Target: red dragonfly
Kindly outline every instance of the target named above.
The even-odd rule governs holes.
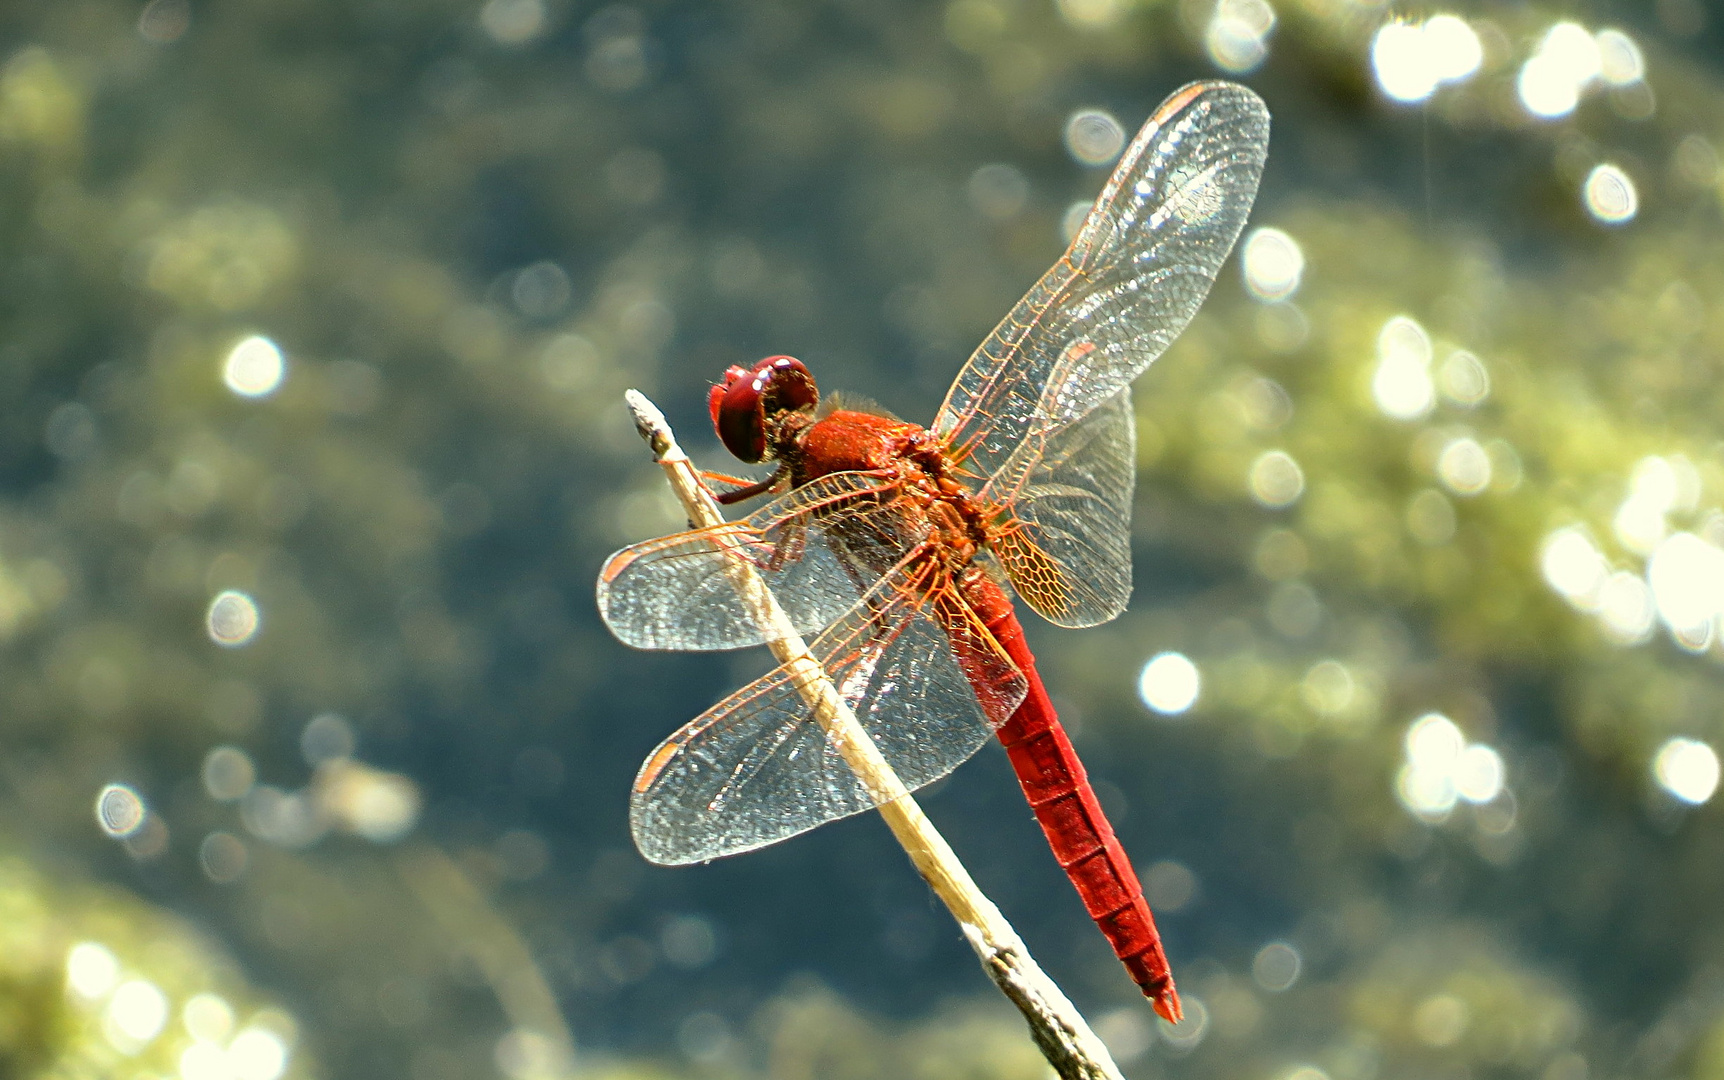
[[[803,363],[783,355],[729,370],[709,398],[722,443],[745,463],[776,462],[771,475],[720,495],[724,504],[771,493],[778,497],[743,520],[632,545],[607,560],[597,585],[600,613],[619,639],[641,649],[714,650],[761,644],[766,634],[736,594],[728,560],[747,558],[771,589],[835,685],[909,790],[942,778],[996,735],[1003,743],[1037,820],[1091,915],[1159,1014],[1176,1023],[1182,1012],[1148,903],[1043,688],[999,572],[1033,610],[1058,626],[1087,628],[1122,612],[1130,594],[1129,516],[1134,482],[1135,433],[1129,385],[1185,327],[1203,300],[1249,215],[1265,158],[1270,121],[1264,103],[1244,86],[1213,82],[1188,85],[1163,102],[1125,152],[1067,251],[996,328],[962,369],[930,429],[874,412],[821,406],[814,381]],[[787,664],[733,694],[672,735],[645,762],[633,786],[630,826],[641,853],[656,864],[689,864],[761,847],[874,806],[825,734]]]

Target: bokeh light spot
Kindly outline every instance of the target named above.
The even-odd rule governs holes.
[[[117,839],[124,839],[137,833],[143,826],[147,813],[144,803],[133,788],[123,784],[111,784],[102,788],[95,801],[95,813],[97,822],[104,833]]]
[[[1583,202],[1589,214],[1598,222],[1608,225],[1620,225],[1632,220],[1638,213],[1638,195],[1635,185],[1623,170],[1613,164],[1605,163],[1593,168],[1582,185]]]
[[[1263,63],[1268,54],[1268,39],[1276,23],[1275,11],[1266,0],[1219,0],[1205,31],[1205,47],[1212,61],[1223,70],[1236,75],[1250,72]]]
[[[1419,717],[1410,724],[1404,738],[1405,763],[1397,777],[1397,795],[1405,807],[1416,815],[1427,820],[1441,820],[1453,807],[1458,797],[1454,774],[1466,747],[1464,736],[1452,720],[1440,713],[1432,712]]]
[[[1717,150],[1705,136],[1695,132],[1684,136],[1671,157],[1673,173],[1685,183],[1695,188],[1706,189],[1712,188],[1720,179],[1720,162]]]
[[[217,995],[209,993],[200,993],[187,1000],[181,1011],[182,1022],[187,1030],[194,1038],[213,1043],[224,1042],[231,1033],[234,1021],[233,1009],[226,1000]]]
[[[1450,776],[1445,771],[1421,770],[1409,761],[1401,767],[1396,779],[1396,795],[1407,809],[1420,818],[1430,821],[1441,821],[1452,809],[1458,796]]]
[[[1064,139],[1069,153],[1079,163],[1090,166],[1108,165],[1119,155],[1125,144],[1126,134],[1119,121],[1107,112],[1094,109],[1084,109],[1073,113],[1068,119],[1064,131]]]
[[[1397,315],[1387,321],[1377,337],[1377,361],[1372,380],[1372,391],[1375,402],[1385,415],[1398,420],[1417,420],[1429,413],[1434,404],[1435,388],[1431,373],[1432,343],[1421,324],[1407,316]]]
[[[1490,458],[1482,446],[1469,436],[1451,440],[1446,444],[1438,458],[1437,467],[1438,477],[1450,491],[1463,496],[1477,495],[1489,486],[1492,474]]]
[[[212,882],[218,884],[228,884],[242,876],[249,862],[249,854],[243,841],[225,831],[216,831],[207,835],[199,846],[199,863],[206,877]]]
[[[1060,231],[1062,241],[1068,243],[1079,233],[1094,203],[1089,200],[1077,200],[1068,205],[1061,218]]]
[[[1441,492],[1431,488],[1425,488],[1414,494],[1407,504],[1405,521],[1409,532],[1421,544],[1434,547],[1447,543],[1454,537],[1458,522],[1453,504]]]
[[[1455,350],[1444,360],[1439,370],[1439,382],[1443,395],[1451,402],[1464,408],[1473,408],[1489,398],[1490,382],[1488,371],[1481,360],[1473,353],[1463,350]]]
[[[1305,481],[1303,471],[1292,456],[1281,450],[1270,450],[1259,455],[1251,465],[1248,476],[1248,485],[1253,498],[1263,506],[1273,509],[1285,508],[1297,501],[1304,491]]]
[[[1724,551],[1689,532],[1676,532],[1658,545],[1647,564],[1647,579],[1659,617],[1674,631],[1699,636],[1724,609]]]
[[[1285,426],[1293,417],[1293,404],[1285,388],[1273,379],[1259,376],[1247,380],[1235,390],[1234,399],[1244,420],[1254,431],[1273,431]]]
[[[223,368],[224,382],[233,393],[246,398],[258,398],[270,395],[280,387],[285,375],[285,358],[279,346],[267,337],[253,335],[238,342],[227,354]]]
[[[1183,863],[1173,860],[1159,860],[1148,867],[1143,876],[1143,880],[1146,896],[1154,910],[1159,913],[1171,914],[1187,908],[1197,896],[1199,885],[1198,877]]]
[[[1282,636],[1295,640],[1307,638],[1318,629],[1322,622],[1324,610],[1321,600],[1310,586],[1303,582],[1291,581],[1280,584],[1272,593],[1266,605],[1266,613],[1269,624]]]
[[[251,758],[245,751],[231,746],[218,746],[206,753],[201,772],[201,777],[206,793],[214,800],[227,802],[240,799],[252,788],[256,778],[256,770]]]
[[[300,739],[301,752],[307,764],[314,766],[351,757],[356,748],[356,735],[346,719],[335,713],[321,713],[308,722],[302,731]]]
[[[1299,306],[1290,302],[1271,302],[1258,307],[1254,321],[1257,336],[1264,346],[1273,352],[1282,353],[1292,352],[1302,347],[1308,340],[1310,333],[1309,320]]]
[[[1655,497],[1635,491],[1620,505],[1612,520],[1613,533],[1626,549],[1640,555],[1650,555],[1668,534],[1667,506]]]
[[[1101,29],[1112,25],[1120,19],[1126,7],[1124,0],[1057,0],[1056,7],[1067,23],[1080,29]]]
[[[249,1026],[237,1034],[228,1046],[227,1057],[237,1080],[277,1080],[285,1071],[288,1061],[288,1049],[282,1037],[275,1032],[259,1026]]]
[[[1600,76],[1602,69],[1602,55],[1596,38],[1580,25],[1571,21],[1563,21],[1555,24],[1547,31],[1537,52],[1559,66],[1566,75],[1578,85],[1583,85]]]
[[[168,1002],[161,990],[149,981],[139,979],[126,982],[117,988],[110,999],[106,1015],[111,1035],[117,1033],[120,1038],[113,1040],[124,1049],[131,1049],[125,1045],[140,1046],[151,1041],[161,1032],[168,1016]]]
[[[516,310],[525,317],[540,320],[554,319],[566,309],[573,297],[573,286],[568,274],[558,263],[550,260],[539,260],[512,274],[509,279],[509,296]]]
[[[1288,943],[1277,941],[1266,944],[1255,955],[1252,965],[1252,977],[1259,987],[1270,993],[1281,993],[1291,988],[1299,977],[1302,967],[1302,959],[1298,951]]]
[[[324,819],[338,824],[341,828],[375,843],[392,843],[405,837],[417,823],[422,801],[418,786],[405,775],[374,768],[348,759],[328,761],[320,767],[315,789],[317,805]]]
[[[1644,78],[1645,72],[1644,58],[1638,44],[1625,32],[1611,27],[1598,32],[1595,38],[1600,58],[1600,75],[1604,81],[1614,86],[1626,86],[1637,82]]]
[[[1371,60],[1377,83],[1385,95],[1398,102],[1411,103],[1423,101],[1435,91],[1438,81],[1437,69],[1425,43],[1423,29],[1420,25],[1404,22],[1389,22],[1379,28],[1372,41]]]
[[[1492,836],[1501,837],[1511,833],[1518,821],[1519,806],[1513,792],[1505,786],[1495,799],[1475,805],[1474,820],[1481,833]]]
[[[1164,1018],[1157,1021],[1163,1037],[1175,1050],[1186,1052],[1196,1049],[1208,1033],[1210,1022],[1210,1014],[1205,1002],[1194,996],[1182,994],[1183,1018],[1178,1024],[1169,1024]]]
[[[1439,14],[1420,24],[1400,21],[1385,23],[1373,37],[1371,62],[1377,83],[1385,95],[1398,102],[1415,103],[1429,98],[1441,83],[1463,81],[1473,75],[1483,62],[1483,48],[1477,32],[1463,19],[1452,14]]]
[[[1094,1031],[1118,1064],[1128,1064],[1142,1057],[1155,1042],[1155,1031],[1142,1008],[1123,1007],[1111,1010],[1101,1015],[1094,1024]]]
[[[1520,453],[1511,443],[1499,438],[1488,441],[1484,447],[1489,459],[1491,470],[1491,488],[1500,491],[1513,491],[1519,488],[1525,478],[1525,472]]]
[[[1448,993],[1429,997],[1416,1008],[1413,1018],[1414,1031],[1422,1042],[1433,1047],[1444,1047],[1452,1045],[1464,1035],[1470,1023],[1470,1010],[1462,1000]]]
[[[137,32],[142,39],[157,45],[166,45],[174,43],[184,36],[191,24],[191,8],[189,0],[151,0],[140,13],[137,23]]]
[[[288,848],[303,848],[321,838],[329,825],[309,794],[302,792],[287,793],[271,785],[256,785],[241,802],[242,823],[252,835],[269,843]]]
[[[1542,118],[1558,118],[1572,113],[1579,103],[1579,86],[1565,76],[1559,65],[1539,55],[1527,59],[1517,78],[1517,92],[1524,108],[1534,116]]]
[[[1649,638],[1654,624],[1655,610],[1649,586],[1640,576],[1624,571],[1618,571],[1607,578],[1599,592],[1598,614],[1607,637],[1619,644],[1634,645],[1642,643]]]
[[[551,389],[570,393],[584,388],[601,363],[597,349],[588,338],[573,333],[562,333],[551,338],[540,351],[538,363],[540,376]],[[723,268],[723,288],[747,291],[743,286],[753,275],[750,268],[731,264],[744,262],[746,255],[727,259]]]
[[[1201,690],[1201,677],[1197,665],[1183,654],[1171,651],[1160,653],[1150,659],[1141,670],[1138,685],[1140,698],[1149,709],[1164,715],[1176,715],[1185,713],[1197,703]]]
[[[1344,714],[1354,703],[1357,687],[1353,674],[1344,663],[1332,659],[1318,662],[1309,669],[1299,687],[1302,699],[1312,710],[1322,716],[1335,717]]]
[[[967,184],[968,197],[973,208],[985,217],[997,220],[1009,220],[1016,217],[1024,210],[1030,195],[1030,183],[1021,170],[1011,164],[996,162],[982,165],[973,172]]]
[[[1265,301],[1277,301],[1292,296],[1299,288],[1305,263],[1302,249],[1291,236],[1279,229],[1265,227],[1254,230],[1244,243],[1241,262],[1247,288],[1255,298]]]
[[[1431,64],[1438,79],[1444,82],[1457,82],[1467,79],[1477,72],[1483,61],[1483,48],[1478,34],[1467,21],[1453,14],[1444,13],[1432,17],[1425,22],[1423,29],[1424,44],[1431,57]]]
[[[1710,800],[1716,791],[1720,780],[1720,763],[1716,752],[1706,742],[1677,737],[1667,740],[1657,751],[1653,763],[1653,774],[1660,787],[1673,797],[1691,805],[1700,805]]]
[[[211,1042],[199,1040],[194,1042],[183,1050],[179,1058],[179,1080],[233,1080],[233,1073],[224,1048]]]
[[[72,946],[67,955],[66,974],[68,989],[86,1000],[97,1000],[107,995],[119,981],[119,962],[107,947],[95,942],[83,941]]]
[[[1517,79],[1517,92],[1523,106],[1533,116],[1546,119],[1560,118],[1574,111],[1585,87],[1602,73],[1603,63],[1599,42],[1579,24],[1565,21],[1556,24],[1545,34],[1536,52],[1523,65]]]
[[[676,967],[692,970],[707,966],[715,959],[718,949],[717,932],[711,920],[699,915],[681,915],[668,920],[660,934],[660,948],[667,962]]]
[[[589,44],[584,66],[586,76],[592,84],[602,90],[619,94],[635,90],[646,84],[654,73],[654,65],[645,31],[645,20],[640,11],[627,5],[613,4],[599,9],[583,24],[582,31]]]
[[[511,46],[524,44],[539,36],[544,29],[546,13],[543,0],[489,0],[480,11],[479,21],[483,30],[497,43]]]
[[[206,627],[211,640],[224,647],[232,648],[247,645],[255,636],[260,626],[260,614],[254,600],[244,592],[229,590],[216,594],[206,613]]]
[[[1471,803],[1480,804],[1491,802],[1503,791],[1505,771],[1502,756],[1493,748],[1484,744],[1471,744],[1464,749],[1454,764],[1453,772],[1456,791],[1461,798]]]
[[[1271,581],[1284,581],[1303,575],[1310,565],[1310,553],[1306,544],[1296,532],[1282,526],[1266,530],[1260,538],[1254,551],[1253,563],[1258,572]]]
[[[1691,463],[1682,454],[1667,456],[1652,455],[1639,460],[1631,477],[1632,497],[1643,500],[1656,507],[1659,513],[1691,510],[1697,503],[1700,485],[1698,474]]]

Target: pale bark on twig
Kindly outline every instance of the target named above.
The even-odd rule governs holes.
[[[953,914],[991,979],[1023,1014],[1042,1053],[1063,1080],[1123,1080],[1105,1047],[1056,984],[1039,968],[1010,924],[979,888],[890,767],[826,675],[751,563],[740,555],[729,562],[731,580],[780,663],[794,670],[797,686],[832,743],[870,793],[885,820],[923,878]],[[648,442],[694,527],[707,529],[724,523],[723,514],[657,408],[639,391],[629,390],[625,396],[642,437]]]

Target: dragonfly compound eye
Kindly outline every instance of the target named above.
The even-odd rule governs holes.
[[[749,369],[733,366],[727,370],[724,383],[712,387],[709,396],[709,406],[716,431],[726,448],[739,459],[749,464],[767,459],[769,448],[769,430],[776,413],[811,407],[818,402],[818,391],[811,375],[799,360],[785,355],[765,358]]]

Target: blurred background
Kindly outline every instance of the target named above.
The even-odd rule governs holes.
[[[1724,1076],[1724,826],[1715,797],[1724,724],[1724,332],[1723,11],[1697,2],[1391,5],[1353,0],[978,0],[598,4],[558,0],[54,0],[0,9],[0,1074],[23,1077],[346,1078],[1042,1078],[1046,1065],[873,814],[704,868],[655,869],[632,850],[625,807],[638,762],[666,734],[766,666],[765,654],[630,653],[598,625],[592,581],[609,550],[682,524],[619,399],[629,385],[655,396],[702,465],[727,468],[704,419],[705,390],[728,365],[788,351],[823,380],[926,423],[969,351],[1054,258],[1124,141],[1167,93],[1192,78],[1237,77],[1266,98],[1276,125],[1253,223],[1191,329],[1137,385],[1136,596],[1120,621],[1081,633],[1030,627],[1044,675],[1155,902],[1190,1018],[1176,1029],[1155,1021],[1060,875],[995,747],[927,793],[927,811],[1135,1078],[1330,1080]]]

